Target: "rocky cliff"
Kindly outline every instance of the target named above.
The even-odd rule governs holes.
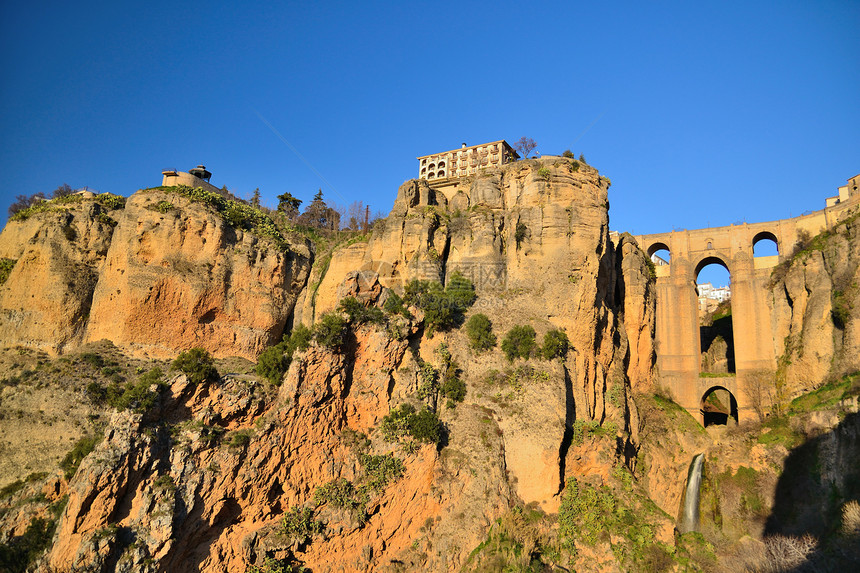
[[[644,255],[629,237],[609,240],[607,182],[591,167],[565,157],[517,162],[444,191],[431,189],[423,180],[402,184],[390,215],[365,238],[319,258],[309,273],[310,254],[294,243],[285,249],[229,222],[218,209],[167,190],[144,190],[130,197],[94,264],[91,309],[75,341],[109,339],[129,354],[164,357],[196,345],[217,354],[253,357],[278,338],[296,303],[295,321],[311,325],[347,294],[376,305],[415,277],[447,283],[455,271],[473,280],[478,297],[469,314],[486,313],[500,337],[515,325],[531,326],[540,338],[551,329],[562,329],[571,342],[564,360],[536,358],[511,364],[498,349],[478,354],[461,330],[426,335],[420,308],[410,308],[413,318],[398,329],[353,324],[346,347],[333,350],[317,343],[297,356],[277,391],[251,378],[229,377],[196,385],[177,377],[156,407],[144,414],[115,413],[100,444],[68,483],[69,498],[45,566],[69,571],[84,567],[129,571],[232,571],[273,558],[322,570],[453,570],[466,564],[493,522],[517,507],[557,513],[569,478],[614,484],[618,469],[635,466],[639,425],[630,383],[649,388],[654,366],[654,295]],[[381,422],[405,404],[434,411],[441,421],[439,443],[417,447],[389,442]],[[439,372],[457,371],[466,385],[466,401],[447,406],[426,386],[428,366]],[[346,490],[366,486],[381,455],[402,469],[395,478],[365,492],[358,512]],[[287,521],[307,510],[326,526],[321,533],[311,522],[297,535]],[[317,491],[334,489],[339,483],[341,498],[320,500]],[[24,290],[13,275],[6,288]]]
[[[207,202],[169,190],[139,190],[119,209],[107,211],[98,195],[66,203],[49,202],[49,207],[9,222],[0,237],[0,258],[16,261],[0,292],[0,328],[6,344],[33,347],[56,353],[75,349],[85,342],[108,339],[133,355],[167,358],[186,348],[203,347],[218,356],[241,356],[252,359],[280,336],[309,271],[311,252],[304,242],[274,241],[227,219]]]
[[[813,238],[801,238],[793,255],[776,268],[773,275],[772,297],[776,351],[778,358],[778,377],[782,384],[782,400],[817,387],[822,381],[835,378],[860,369],[860,270],[860,220],[856,214],[847,218],[831,229]]]

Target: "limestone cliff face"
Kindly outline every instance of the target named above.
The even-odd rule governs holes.
[[[136,571],[244,571],[249,563],[261,563],[264,555],[300,560],[315,571],[380,570],[396,561],[439,571],[461,562],[483,536],[486,525],[510,504],[512,495],[506,480],[504,463],[497,453],[487,456],[477,432],[493,427],[480,421],[487,416],[481,408],[463,406],[448,423],[455,454],[440,452],[430,444],[405,457],[405,475],[369,501],[367,523],[358,523],[348,512],[324,505],[316,513],[328,523],[325,533],[310,540],[289,538],[277,533],[283,513],[297,506],[315,507],[311,501],[314,488],[339,477],[353,479],[360,470],[355,432],[369,433],[371,454],[393,450],[372,431],[398,394],[410,386],[396,370],[408,355],[408,341],[391,340],[383,331],[359,330],[343,355],[313,347],[292,365],[277,396],[267,398],[256,383],[233,378],[196,387],[177,377],[157,416],[174,424],[173,434],[139,415],[116,413],[105,439],[85,461],[69,486],[70,497],[47,561],[50,567],[65,571],[87,566],[97,570]],[[211,439],[214,427],[232,431],[220,442]],[[499,435],[486,438],[494,452],[500,452]],[[432,557],[422,554],[432,544]]]
[[[860,221],[855,214],[812,242],[812,246],[794,257],[783,276],[772,287],[775,353],[779,357],[779,373],[785,382],[788,394],[793,395],[810,390],[823,380],[860,369],[860,270]]]
[[[310,255],[306,247],[295,245],[287,253],[250,233],[235,229],[205,206],[178,195],[143,190],[130,198],[116,228],[93,299],[93,310],[87,330],[87,341],[106,339],[133,352],[168,358],[183,349],[201,346],[217,356],[235,355],[253,359],[279,337],[306,280]],[[173,206],[164,213],[152,208],[163,200]]]
[[[85,342],[109,339],[129,353],[169,359],[185,348],[202,347],[217,356],[242,356],[252,360],[281,334],[299,293],[306,283],[312,254],[307,244],[295,243],[286,251],[252,234],[234,228],[210,208],[177,194],[148,190],[134,194],[123,209],[109,212],[93,198],[58,206],[20,221],[10,221],[0,236],[0,258],[16,261],[8,278],[0,287],[0,332],[6,345],[21,345],[57,353],[73,350]]]
[[[0,258],[16,261],[6,282],[0,286],[0,337],[6,345],[21,345],[54,353],[79,345],[84,338],[88,317],[91,312],[93,293],[109,247],[114,229],[106,209],[94,200],[89,199],[61,206],[48,212],[36,213],[21,221],[9,221],[0,236]]]
[[[641,389],[650,388],[654,365],[654,294],[644,254],[629,237],[621,238],[617,249],[608,238],[608,181],[593,168],[559,156],[514,163],[442,191],[429,187],[425,180],[411,180],[401,186],[389,218],[376,224],[369,240],[337,250],[306,292],[302,320],[306,323],[337,305],[340,284],[352,273],[398,291],[413,277],[444,282],[455,270],[472,279],[480,297],[472,311],[488,314],[500,338],[515,324],[531,324],[541,337],[550,328],[564,328],[574,349],[559,372],[551,372],[548,387],[525,404],[527,423],[512,418],[501,421],[507,436],[506,464],[517,480],[517,492],[527,502],[535,501],[551,510],[565,479],[571,427],[577,421],[612,422],[629,456],[634,454],[638,443],[635,405],[628,398],[631,380]],[[506,367],[489,360],[466,367],[467,375],[480,378],[487,369]]]

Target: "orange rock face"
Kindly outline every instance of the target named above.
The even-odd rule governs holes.
[[[389,339],[384,332],[361,330],[343,355],[313,347],[296,360],[275,398],[264,398],[256,384],[232,378],[211,386],[191,387],[183,376],[176,379],[158,417],[173,422],[173,430],[150,425],[137,414],[115,414],[106,438],[84,462],[69,487],[70,497],[48,563],[59,570],[123,563],[134,571],[244,571],[249,563],[261,562],[264,555],[296,558],[317,571],[379,570],[395,561],[420,564],[438,571],[459,564],[481,539],[486,526],[510,504],[511,492],[506,483],[503,458],[475,455],[477,418],[486,414],[479,408],[464,406],[448,424],[452,438],[443,456],[430,444],[408,455],[372,433],[380,418],[388,413],[393,372],[403,359],[409,343]],[[282,513],[295,506],[310,506],[314,488],[337,478],[355,479],[360,467],[345,430],[370,433],[372,454],[390,451],[405,461],[405,475],[369,500],[367,523],[360,524],[346,512],[323,504],[316,513],[328,523],[325,534],[306,540],[291,540],[277,533]],[[217,444],[206,438],[211,427],[236,429]],[[436,552],[432,558],[423,553],[432,544]],[[500,450],[499,437],[494,434],[494,448]]]
[[[280,334],[307,277],[309,253],[297,251],[284,252],[251,234],[234,229],[204,206],[179,196],[152,191],[137,193],[129,199],[117,226],[93,299],[93,309],[87,330],[87,340],[108,339],[132,352],[167,358],[175,355],[178,349],[201,347],[218,356],[235,355],[253,359]],[[148,208],[160,201],[169,201],[176,207],[164,213]]]

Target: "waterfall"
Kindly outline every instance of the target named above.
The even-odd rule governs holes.
[[[699,510],[700,488],[702,472],[702,468],[704,460],[703,454],[700,453],[694,456],[689,468],[686,486],[678,529],[681,534],[698,530],[699,520]]]

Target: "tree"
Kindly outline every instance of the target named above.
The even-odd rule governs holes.
[[[38,192],[30,196],[22,195],[16,196],[16,200],[8,207],[8,214],[10,218],[17,213],[26,209],[46,199],[45,195],[41,192]]]
[[[260,198],[261,200],[261,194],[259,188],[255,188],[250,202],[253,207],[259,209],[261,205]]]
[[[52,199],[54,199],[70,195],[73,193],[73,189],[67,184],[65,183],[56,189],[52,192]]]
[[[470,342],[471,347],[479,352],[493,348],[497,342],[497,337],[492,331],[492,324],[489,318],[481,312],[472,316],[466,323],[466,329]]]
[[[292,196],[288,191],[282,194],[277,196],[279,202],[277,210],[284,213],[288,219],[294,219],[298,214],[298,209],[302,201]]]
[[[512,362],[515,358],[520,357],[526,359],[530,357],[536,345],[535,339],[536,335],[535,330],[530,326],[517,325],[510,329],[502,343],[501,347],[508,360]]]
[[[537,144],[533,139],[522,136],[516,143],[515,141],[514,147],[523,159],[528,158],[529,154],[534,150]]]
[[[298,217],[297,222],[300,224],[319,229],[336,230],[340,229],[340,214],[334,209],[328,206],[323,199],[323,194],[320,188],[315,195],[312,202],[308,206],[304,212]]]

